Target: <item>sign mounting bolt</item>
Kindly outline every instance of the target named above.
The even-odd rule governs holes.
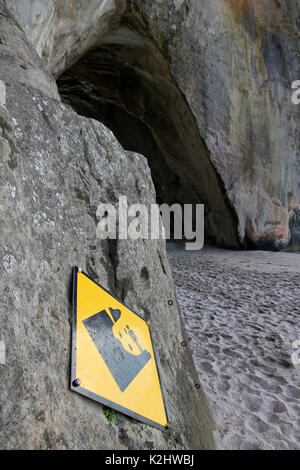
[[[77,379],[73,381],[73,386],[75,387],[79,387],[81,385],[81,381],[78,377]]]

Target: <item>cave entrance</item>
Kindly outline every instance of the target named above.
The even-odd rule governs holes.
[[[146,33],[136,32],[122,25],[108,34],[94,47],[87,52],[58,78],[57,82],[62,101],[70,105],[78,114],[98,120],[110,128],[125,149],[143,154],[148,159],[159,203],[205,204],[205,222],[206,236],[220,246],[238,247],[236,221],[233,210],[226,196],[222,182],[210,161],[208,149],[200,135],[194,116],[184,96],[177,86],[171,75],[168,62],[157,45]]]

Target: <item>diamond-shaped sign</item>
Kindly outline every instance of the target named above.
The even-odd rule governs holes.
[[[73,285],[73,337],[72,356],[71,389],[100,403],[149,424],[164,430],[168,428],[168,424],[149,326],[147,322],[128,308],[105,289],[95,282],[86,274],[75,267]]]

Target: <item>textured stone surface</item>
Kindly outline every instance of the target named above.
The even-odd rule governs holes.
[[[203,395],[193,388],[197,378],[188,352],[181,349],[180,344],[184,335],[177,307],[166,305],[174,293],[164,247],[154,243],[100,243],[95,236],[97,204],[101,201],[114,202],[119,194],[128,194],[130,201],[151,203],[155,197],[149,170],[143,157],[124,152],[112,135],[104,126],[78,116],[70,109],[59,104],[59,95],[51,74],[57,77],[68,69],[74,71],[83,61],[101,53],[101,60],[95,66],[96,74],[103,56],[125,61],[124,48],[129,48],[128,63],[139,77],[145,73],[146,85],[138,95],[136,86],[131,90],[138,98],[137,102],[125,101],[130,130],[134,119],[141,138],[132,143],[138,147],[145,134],[145,125],[156,131],[155,152],[159,161],[157,171],[168,175],[156,185],[174,185],[181,201],[195,195],[208,206],[207,227],[219,244],[279,249],[288,244],[290,223],[293,247],[299,232],[299,127],[300,107],[291,105],[291,83],[299,78],[299,1],[211,0],[134,0],[95,0],[74,2],[62,0],[2,0],[0,4],[0,79],[6,83],[8,104],[0,109],[1,218],[3,231],[1,251],[2,289],[1,319],[7,350],[7,365],[0,368],[1,434],[1,447],[68,448],[151,448],[212,447],[211,427]],[[114,426],[108,426],[101,407],[68,391],[70,324],[69,326],[71,266],[77,263],[152,322],[171,421],[174,430],[169,438],[157,431],[119,415]],[[23,27],[49,71],[28,42]],[[129,97],[125,94],[111,100],[114,105]],[[110,78],[115,64],[111,59],[107,64]],[[118,65],[122,83],[129,79]],[[21,27],[13,20],[6,6],[16,15]],[[147,267],[150,280],[139,274]],[[123,114],[119,122],[127,133]],[[148,47],[135,56],[138,46]],[[162,79],[166,82],[155,90],[155,85]],[[174,140],[183,124],[180,140]],[[116,124],[116,135],[123,130]],[[144,18],[134,7],[139,6]],[[153,148],[150,137],[147,146]],[[103,94],[103,81],[99,91]]]
[[[290,216],[290,220],[291,240],[287,250],[300,252],[300,205],[296,205],[291,212]]]
[[[53,74],[58,76],[71,66],[70,70],[60,80],[60,91],[64,100],[79,113],[105,123],[115,134],[126,149],[144,154],[148,158],[160,203],[204,203],[206,208],[206,232],[219,244],[239,248],[235,211],[228,199],[218,174],[211,163],[206,146],[198,130],[195,119],[184,97],[174,82],[169,71],[169,64],[147,31],[147,26],[140,13],[129,2],[92,1],[87,8],[86,3],[57,2],[46,10],[41,2],[16,4],[15,9],[19,20]]]
[[[170,65],[173,78],[184,94],[195,117],[200,135],[204,140],[209,152],[211,162],[220,178],[227,206],[231,212],[231,217],[226,217],[226,225],[230,225],[233,216],[238,236],[231,230],[225,234],[228,244],[234,245],[237,237],[241,244],[255,247],[277,249],[284,247],[289,241],[288,213],[299,199],[299,120],[300,108],[291,104],[291,83],[300,77],[299,44],[299,25],[300,0],[282,2],[267,0],[258,3],[254,0],[170,0],[163,1],[135,0],[148,22],[150,32],[157,46],[164,54]],[[103,1],[77,2],[56,1],[44,3],[38,0],[34,2],[25,1],[18,5],[19,18],[29,23],[29,32],[40,54],[48,64],[49,69],[55,74],[61,73],[92,47],[96,48],[103,43],[107,30],[111,31],[121,24],[127,2],[121,0],[114,2]],[[135,28],[134,23],[127,18],[126,27]],[[189,160],[182,155],[185,167],[189,167]],[[194,163],[200,157],[194,154]]]
[[[229,202],[219,177],[210,160],[206,145],[200,135],[193,115],[184,97],[170,76],[167,62],[147,36],[135,33],[126,26],[113,31],[105,40],[104,44],[87,53],[58,80],[58,87],[63,101],[71,105],[79,114],[96,119],[109,127],[127,150],[137,151],[147,157],[151,170],[159,202],[171,204],[204,203],[206,216],[206,234],[219,244],[238,248],[235,212]]]
[[[178,298],[197,368],[210,403],[216,425],[215,437],[217,448],[221,450],[284,450],[300,449],[300,426],[299,415],[300,381],[299,368],[293,359],[293,343],[300,338],[299,274],[300,270],[300,256],[292,253],[279,253],[256,251],[234,251],[211,247],[207,247],[200,252],[191,254],[179,249],[169,253]]]
[[[34,45],[37,51],[54,75],[58,75],[67,68],[85,52],[99,42],[102,36],[119,23],[126,2],[122,0],[79,0],[75,1],[65,0],[16,0],[3,0],[15,14],[27,35]]]
[[[24,32],[14,18],[10,11],[6,7],[2,0],[0,3],[0,51],[1,73],[0,79],[5,82],[8,87],[14,82],[18,81],[27,85],[35,86],[49,96],[55,99],[60,100],[55,81],[43,62],[28,41]]]
[[[256,246],[266,248],[282,247],[288,242],[288,211],[293,207],[295,195],[299,199],[300,173],[296,171],[296,162],[299,157],[299,108],[291,104],[291,83],[300,76],[299,45],[299,25],[300,1],[279,2],[268,0],[222,0],[144,1],[136,0],[140,7],[149,20],[151,31],[164,38],[165,49],[170,61],[173,76],[185,95],[197,120],[200,132],[210,150],[211,158],[220,173],[228,194],[238,214],[240,238]]]
[[[108,129],[95,121],[78,117],[74,111],[30,87],[13,83],[7,90],[7,105],[0,108],[0,138],[1,192],[0,198],[1,240],[1,326],[6,346],[6,366],[0,366],[0,417],[1,425],[0,448],[125,448],[195,448],[212,447],[211,426],[203,394],[194,387],[198,379],[188,350],[180,345],[185,337],[176,300],[164,244],[154,241],[101,241],[96,238],[96,207],[101,202],[116,203],[120,194],[128,196],[129,203],[143,202],[149,205],[155,201],[155,193],[146,159],[140,155],[125,152]],[[115,423],[110,426],[105,418],[102,406],[69,391],[71,290],[72,265],[78,265],[150,321],[172,429],[171,436],[118,414]],[[175,300],[173,306],[167,305],[170,298]]]

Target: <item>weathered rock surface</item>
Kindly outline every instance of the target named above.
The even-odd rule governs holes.
[[[149,241],[100,242],[96,237],[96,207],[101,202],[116,202],[120,194],[127,194],[129,202],[154,203],[155,195],[148,166],[144,157],[123,151],[112,134],[102,124],[76,116],[74,111],[51,100],[36,90],[15,84],[8,88],[8,100],[6,108],[1,109],[1,191],[1,326],[7,349],[7,364],[0,367],[1,427],[0,448],[200,448],[212,446],[211,430],[204,396],[194,386],[198,381],[189,352],[180,345],[185,338],[177,303],[169,307],[168,298],[176,299],[164,246],[161,242]],[[172,430],[170,437],[158,431],[120,415],[113,426],[108,426],[102,407],[69,391],[70,324],[71,306],[71,274],[73,265],[78,265],[146,318],[150,319]]]
[[[129,203],[140,202],[149,205],[155,201],[155,192],[146,158],[138,154],[124,151],[113,135],[103,124],[79,116],[70,108],[51,98],[56,97],[55,86],[22,33],[1,3],[0,16],[0,32],[5,31],[5,42],[11,54],[0,54],[0,79],[7,83],[7,103],[0,107],[0,206],[1,238],[0,327],[6,347],[6,365],[0,365],[0,449],[141,449],[213,448],[212,427],[203,392],[195,387],[198,380],[189,350],[180,345],[186,339],[175,295],[164,243],[159,241],[100,241],[96,236],[96,209],[100,202],[117,203],[119,195],[127,195]],[[70,363],[72,268],[78,265],[151,322],[151,328],[168,411],[171,431],[169,435],[119,414],[113,425],[108,425],[102,406],[69,391]],[[25,77],[13,57],[19,56],[34,66]],[[14,37],[22,40],[28,59],[22,48],[15,50]],[[168,299],[174,299],[174,305],[168,305]]]
[[[217,243],[238,247],[235,215],[210,159],[206,146],[200,135],[193,115],[182,94],[170,76],[167,62],[149,38],[133,33],[130,29],[122,27],[113,31],[101,46],[87,53],[58,80],[58,87],[63,101],[70,104],[79,114],[94,118],[108,126],[127,150],[137,151],[147,157],[151,170],[159,201],[170,204],[204,203],[206,214],[206,233],[214,238]]]
[[[125,7],[125,2],[121,0],[79,0],[75,2],[67,0],[25,0],[21,2],[14,0],[3,0],[6,4],[15,14],[30,40],[31,40],[40,56],[48,66],[50,71],[56,76],[65,70],[84,53],[100,41],[102,36],[117,25]]]
[[[33,2],[16,2],[19,17],[27,29],[39,53],[43,57],[52,73],[59,75],[90,51],[107,45],[105,53],[120,58],[111,44],[129,46],[120,34],[126,29],[138,34],[141,46],[149,32],[137,25],[137,13],[133,5],[138,5],[146,20],[148,29],[158,49],[162,51],[170,67],[174,83],[185,94],[187,108],[179,107],[179,113],[189,108],[195,117],[199,139],[203,138],[208,151],[204,151],[203,144],[192,152],[182,150],[191,141],[189,132],[180,147],[181,159],[176,155],[177,164],[155,148],[157,156],[154,166],[154,172],[159,160],[165,167],[165,172],[174,176],[172,182],[177,192],[184,193],[187,199],[194,199],[194,176],[198,181],[198,196],[207,206],[207,231],[219,244],[276,249],[285,247],[289,240],[288,213],[299,199],[299,126],[300,108],[291,104],[291,83],[300,78],[299,43],[299,28],[300,2],[296,0],[288,2],[244,0],[168,0],[164,1],[136,0],[134,2],[95,0],[88,3],[81,1],[75,3],[58,0],[45,2],[37,0]],[[204,158],[209,158],[220,186],[226,208],[212,200],[217,192],[209,190],[209,183],[204,184],[198,176]],[[145,135],[140,126],[150,123],[134,113],[140,135]],[[150,154],[154,142],[145,138],[147,143],[144,154]],[[181,179],[182,168],[190,169],[189,177]],[[111,74],[115,69],[115,61],[105,65]],[[137,48],[132,46],[130,59],[132,64]],[[102,86],[97,92],[107,104]],[[158,189],[166,184],[163,180],[155,182]],[[134,70],[146,70],[137,63]],[[98,57],[100,71],[103,60],[103,48],[102,59]],[[147,66],[148,73],[154,63],[150,62]],[[112,40],[112,30],[119,37]],[[91,79],[86,75],[86,87]],[[105,113],[97,100],[100,112]],[[141,139],[133,145],[138,147]],[[217,235],[223,231],[223,238]],[[171,145],[169,153],[174,153]],[[97,67],[94,63],[94,74]]]
[[[24,32],[18,23],[10,13],[3,2],[0,2],[0,18],[1,22],[0,41],[1,79],[6,82],[8,86],[16,80],[27,85],[35,86],[49,96],[55,99],[60,100],[55,81],[43,62],[28,41]]]
[[[170,61],[173,76],[184,94],[196,118],[199,130],[208,147],[212,161],[222,178],[229,198],[238,214],[238,227],[240,240],[252,246],[264,248],[279,248],[285,246],[289,239],[288,214],[299,194],[300,173],[296,166],[299,155],[300,130],[299,125],[300,109],[291,103],[291,83],[300,76],[299,44],[300,1],[280,2],[268,0],[205,0],[201,2],[196,0],[144,1],[135,1],[149,20],[151,32],[164,38],[165,49]]]
[[[257,251],[234,251],[211,247],[207,247],[200,252],[191,254],[183,250],[169,253],[177,294],[197,368],[208,396],[216,423],[215,437],[218,449],[235,450],[291,450],[300,448],[299,400],[300,396],[299,370],[293,358],[293,342],[300,338],[299,274],[300,270],[300,256],[289,253],[277,253]]]
[[[206,203],[206,232],[220,244],[226,244],[237,248],[239,244],[236,226],[236,215],[227,198],[218,174],[211,163],[206,146],[198,131],[195,119],[184,97],[172,78],[167,61],[147,31],[147,26],[140,13],[130,2],[99,1],[90,3],[88,11],[85,3],[80,2],[75,6],[69,2],[56,2],[53,8],[45,9],[39,1],[30,8],[24,4],[16,4],[16,10],[19,18],[38,51],[48,65],[49,69],[56,77],[69,68],[58,83],[64,101],[72,106],[78,113],[99,120],[108,126],[127,150],[134,150],[147,156],[158,195],[159,201],[167,203]],[[83,16],[82,12],[87,10],[87,15]]]

